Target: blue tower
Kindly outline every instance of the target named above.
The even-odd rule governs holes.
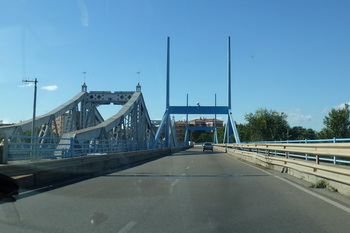
[[[227,80],[227,106],[216,106],[216,95],[215,98],[215,106],[188,106],[188,95],[187,98],[187,106],[171,106],[170,103],[170,39],[168,36],[167,41],[167,59],[166,82],[166,110],[164,114],[161,122],[155,136],[154,143],[153,147],[173,147],[177,146],[176,135],[175,122],[171,121],[170,115],[175,114],[186,114],[186,130],[184,143],[188,146],[189,134],[188,136],[190,130],[214,130],[214,143],[218,143],[217,136],[216,125],[215,121],[213,127],[200,126],[202,127],[190,126],[188,124],[188,114],[194,114],[198,115],[201,114],[214,114],[216,120],[216,115],[227,115],[227,122],[226,122],[224,139],[223,143],[227,143],[231,142],[232,134],[234,135],[236,143],[240,143],[239,135],[234,121],[232,117],[231,102],[231,54],[230,37],[228,37],[228,57]],[[162,135],[162,139],[159,137]]]

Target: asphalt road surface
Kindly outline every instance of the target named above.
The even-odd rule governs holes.
[[[199,147],[190,150],[135,166],[73,182],[57,184],[37,190],[30,190],[21,192],[16,203],[0,203],[0,232],[48,232],[52,233],[71,232],[77,233],[96,232],[134,233],[144,232],[151,233],[158,232],[163,233],[172,232],[176,233],[189,232],[260,232],[350,232],[350,198],[335,202],[331,197],[318,194],[318,191],[290,181],[281,174],[256,168],[233,158],[222,152],[202,152]]]

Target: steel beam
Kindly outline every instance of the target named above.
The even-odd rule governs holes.
[[[201,126],[190,126],[189,125],[188,130],[200,130],[205,131],[214,130],[217,128],[215,127]]]
[[[226,106],[199,106],[201,107],[195,106],[169,106],[169,114],[227,114],[229,110],[230,109]]]

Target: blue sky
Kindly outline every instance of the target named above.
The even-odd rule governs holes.
[[[227,37],[231,36],[232,60],[232,97],[233,117],[239,123],[243,123],[245,114],[255,112],[259,107],[287,113],[290,126],[298,125],[319,130],[323,127],[323,119],[329,110],[349,101],[350,71],[350,1],[310,0],[296,1],[278,0],[147,0],[143,1],[129,0],[120,1],[116,0],[0,0],[0,96],[1,100],[0,121],[13,122],[30,119],[32,115],[33,87],[22,85],[22,79],[38,79],[37,115],[44,114],[70,99],[78,93],[84,80],[83,70],[87,72],[85,80],[89,91],[120,91],[135,90],[136,83],[140,81],[148,110],[152,119],[160,119],[165,111],[166,37],[171,37],[171,105],[186,105],[186,94],[189,94],[189,104],[214,105],[214,97],[217,93],[217,105],[227,105]],[[119,111],[116,106],[105,106],[101,111],[107,117]],[[184,116],[175,116],[179,120]]]

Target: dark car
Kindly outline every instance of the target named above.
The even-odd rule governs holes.
[[[211,142],[205,142],[203,145],[203,153],[205,150],[209,150],[213,151],[213,146]]]

